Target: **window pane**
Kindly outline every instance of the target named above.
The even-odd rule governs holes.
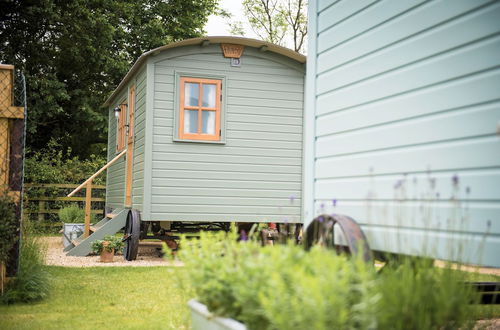
[[[205,107],[215,108],[216,104],[216,85],[210,84],[205,84],[204,83],[203,88],[202,106]]]
[[[185,83],[185,96],[184,105],[187,106],[198,106],[199,90],[199,84],[197,83]]]
[[[198,123],[198,110],[185,110],[184,119],[184,133],[197,133]]]
[[[216,112],[214,111],[202,111],[202,132],[203,134],[207,134],[214,135],[215,133],[215,126]]]

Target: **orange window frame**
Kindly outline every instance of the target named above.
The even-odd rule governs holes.
[[[125,149],[126,133],[126,115],[127,106],[124,101],[119,105],[120,109],[120,113],[117,122],[116,148],[116,152],[120,152]]]
[[[179,107],[180,111],[179,122],[179,139],[194,140],[220,141],[221,137],[221,93],[222,81],[215,79],[204,79],[200,78],[180,77],[180,98]],[[185,106],[185,83],[197,83],[199,85],[198,106]],[[197,133],[192,133],[184,132],[185,110],[198,110],[198,122]],[[216,101],[215,108],[207,107],[202,107],[203,85],[216,85]],[[202,111],[211,111],[215,112],[215,129],[214,134],[206,134],[202,133]]]

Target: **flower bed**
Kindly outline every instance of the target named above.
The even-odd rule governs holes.
[[[306,252],[300,246],[288,245],[262,247],[256,242],[237,243],[234,233],[227,237],[223,234],[202,234],[200,240],[184,241],[181,256],[185,263],[197,299],[208,308],[211,314],[240,321],[250,329],[426,329],[467,328],[473,316],[468,304],[473,300],[471,294],[463,283],[461,273],[446,269],[434,269],[427,263],[403,262],[378,274],[372,265],[368,265],[357,259],[334,255],[332,251],[319,248]]]

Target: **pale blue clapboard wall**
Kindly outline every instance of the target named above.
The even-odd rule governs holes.
[[[122,208],[124,204],[125,188],[125,172],[126,164],[125,157],[123,157],[109,167],[106,173],[106,206],[112,208]],[[109,161],[117,155],[116,148],[116,144],[117,121],[113,112],[113,109],[123,102],[127,103],[128,92],[125,88],[115,99],[112,105],[108,110],[108,150],[107,160]]]
[[[373,249],[394,252],[423,255],[500,267],[500,105],[500,2],[475,0],[433,1],[310,1],[310,33],[307,84],[305,148],[304,215],[306,223],[319,213],[343,213],[351,216],[361,223]]]
[[[142,211],[143,194],[144,190],[144,158],[145,124],[146,92],[147,81],[146,76],[146,69],[142,69],[136,75],[114,100],[109,108],[108,139],[108,162],[118,154],[116,151],[116,130],[117,122],[113,112],[113,109],[123,102],[128,104],[128,88],[135,85],[134,137],[133,177],[132,186],[132,207]],[[125,199],[125,186],[126,156],[123,156],[107,170],[106,195],[106,206],[112,208],[123,208]]]
[[[151,112],[147,126],[151,134],[146,150],[151,164],[145,175],[146,179],[145,204],[143,219],[150,220],[187,221],[258,221],[301,222],[302,130],[304,79],[305,70],[302,64],[281,55],[246,46],[241,61],[241,67],[231,67],[229,58],[224,58],[219,43],[207,47],[191,46],[168,49],[148,59],[148,71],[154,75],[150,80],[154,87],[151,97]],[[176,104],[179,94],[177,87],[178,77],[183,76],[223,78],[223,107],[225,131],[222,137],[226,144],[174,142],[175,131]]]

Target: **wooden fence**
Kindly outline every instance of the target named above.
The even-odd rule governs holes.
[[[66,197],[68,192],[78,187],[78,184],[39,184],[29,183],[24,185],[25,192],[24,197],[23,213],[25,219],[29,219],[37,222],[42,226],[48,229],[47,227],[53,227],[62,226],[58,216],[59,210],[63,207],[76,204],[82,208],[85,201],[85,196],[80,196]],[[105,185],[94,185],[93,192],[91,200],[94,207],[90,212],[94,215],[104,215],[105,189]]]

